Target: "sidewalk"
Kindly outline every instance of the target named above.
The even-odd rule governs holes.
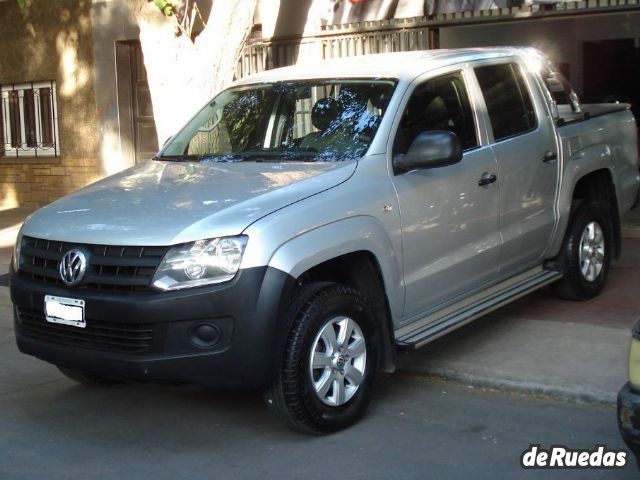
[[[640,238],[640,204],[636,209],[629,212],[625,214],[623,218],[622,231],[623,237]]]
[[[613,262],[606,290],[597,298],[587,302],[570,302],[557,299],[545,290],[530,295],[416,351],[398,355],[398,370],[414,374],[443,377],[473,385],[512,390],[529,393],[550,395],[573,400],[603,403],[615,402],[617,391],[626,381],[627,355],[631,326],[640,316],[640,208],[623,217],[623,253],[620,259]],[[14,209],[0,212],[0,315],[7,319],[12,313],[7,284],[7,275],[12,249],[11,245],[21,222],[31,211],[23,209]]]

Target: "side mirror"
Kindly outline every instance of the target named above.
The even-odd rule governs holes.
[[[408,152],[404,155],[396,155],[393,160],[393,165],[395,169],[403,171],[408,171],[416,169],[422,169],[442,167],[458,163],[462,158],[462,148],[457,135],[449,131],[437,131],[431,131],[423,132],[418,135],[409,148]]]

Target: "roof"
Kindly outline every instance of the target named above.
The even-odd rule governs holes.
[[[366,77],[412,79],[423,72],[448,65],[483,59],[505,57],[524,54],[528,49],[513,47],[495,48],[444,49],[364,55],[360,56],[303,62],[293,66],[264,71],[244,78],[236,82],[237,85],[307,78]]]

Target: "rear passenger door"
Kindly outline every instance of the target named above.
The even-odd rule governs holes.
[[[558,181],[559,153],[553,124],[537,84],[528,84],[535,81],[531,75],[525,75],[523,66],[514,60],[475,67],[474,69],[486,106],[489,122],[489,138],[498,163],[498,179],[500,186],[500,228],[503,243],[499,269],[500,276],[508,276],[539,264],[551,237],[556,221],[555,200]]]
[[[464,293],[478,289],[493,281],[496,275],[500,248],[499,223],[499,189],[496,181],[497,166],[493,153],[488,145],[481,145],[475,112],[469,97],[465,73],[456,71],[421,81],[417,80],[405,106],[397,128],[393,150],[394,156],[405,154],[412,142],[421,132],[433,130],[449,130],[457,135],[464,151],[462,162],[445,167],[413,170],[409,172],[393,171],[392,180],[397,193],[401,213],[405,290],[405,313],[403,323],[409,323],[430,311]]]

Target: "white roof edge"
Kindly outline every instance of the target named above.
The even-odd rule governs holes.
[[[525,54],[534,51],[528,47],[488,47],[484,48],[444,49],[374,54],[315,61],[302,62],[296,65],[269,70],[245,77],[237,81],[232,85],[239,85],[297,79],[314,78],[345,78],[352,77],[407,78],[413,75],[447,65],[485,59],[496,58]]]

